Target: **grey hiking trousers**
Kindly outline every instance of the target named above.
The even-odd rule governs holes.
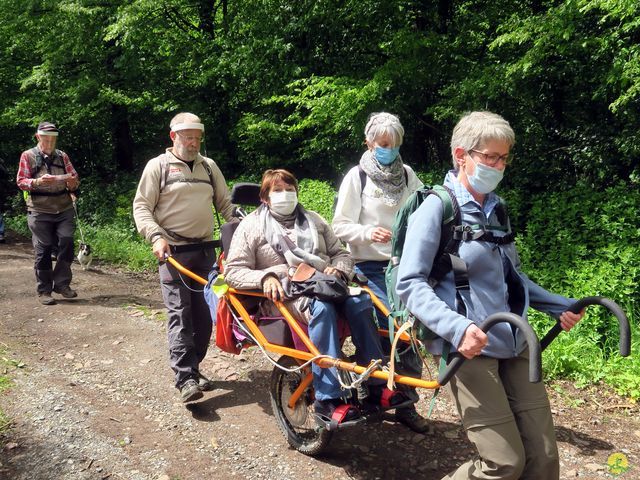
[[[169,363],[175,374],[175,387],[180,388],[184,382],[190,378],[197,379],[200,364],[206,355],[212,332],[212,320],[209,308],[204,298],[202,285],[180,273],[171,265],[163,262],[159,267],[160,283],[164,302],[168,312],[167,333],[169,352]],[[178,262],[191,271],[206,279],[216,259],[215,249],[211,247],[205,249],[172,254]]]
[[[503,360],[481,356],[464,362],[460,369],[452,379],[449,386],[469,439],[477,447],[478,457],[468,461],[443,479],[521,480],[559,480],[559,458],[550,406],[544,383],[529,383],[528,378],[528,350],[517,357]]]
[[[51,293],[53,289],[68,287],[72,279],[71,265],[74,257],[74,244],[75,218],[73,208],[57,214],[41,213],[29,211],[27,217],[28,226],[31,231],[35,255],[35,271],[38,293]],[[53,246],[57,247],[57,260],[54,268],[51,257]]]

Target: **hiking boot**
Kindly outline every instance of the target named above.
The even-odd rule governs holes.
[[[0,234],[0,243],[5,243],[5,239],[4,234]]]
[[[403,424],[415,432],[419,433],[423,433],[427,432],[429,428],[429,424],[428,420],[421,416],[417,411],[414,405],[398,409],[397,408],[395,415],[397,421]]]
[[[184,382],[180,388],[180,392],[181,398],[183,403],[191,402],[199,399],[203,397],[203,394],[196,380],[191,378]]]
[[[68,286],[64,286],[66,287],[54,288],[53,291],[58,294],[59,294],[63,297],[68,299],[77,297],[77,292],[73,290]]]
[[[37,297],[39,302],[44,305],[55,305],[56,303],[55,299],[53,298],[52,297],[50,292],[42,292],[37,294]]]
[[[211,380],[210,380],[200,373],[198,375],[198,387],[199,387],[201,391],[213,391],[215,388],[215,383]]]

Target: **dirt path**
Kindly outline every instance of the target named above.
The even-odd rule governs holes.
[[[313,460],[290,449],[276,425],[269,402],[268,385],[271,367],[255,348],[235,357],[212,349],[202,368],[219,386],[189,411],[179,402],[167,364],[162,305],[155,276],[136,276],[101,266],[86,272],[74,265],[74,285],[80,297],[47,308],[35,302],[31,244],[14,241],[0,247],[0,348],[9,362],[0,363],[16,383],[0,397],[0,407],[14,421],[11,430],[0,441],[0,479],[228,479],[437,479],[470,456],[471,451],[448,399],[443,394],[433,415],[433,430],[427,435],[414,434],[389,420],[338,434],[323,457]],[[593,391],[577,391],[569,384],[556,382],[551,389],[561,455],[563,477],[640,479],[640,409],[625,399]],[[615,476],[606,463],[612,453],[624,454],[631,469]],[[424,414],[428,402],[422,400],[418,407]]]

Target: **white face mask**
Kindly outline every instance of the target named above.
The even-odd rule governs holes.
[[[469,155],[472,159],[475,165],[475,170],[472,176],[468,176],[468,180],[471,187],[477,192],[481,194],[487,194],[495,190],[502,179],[504,174],[504,170],[500,170],[485,165],[476,161]]]
[[[271,192],[269,195],[270,202],[269,203],[270,210],[281,215],[290,215],[294,210],[298,204],[297,193],[294,191],[279,191],[275,192]]]

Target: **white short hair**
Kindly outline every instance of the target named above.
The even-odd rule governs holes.
[[[458,170],[458,166],[455,156],[455,149],[459,147],[468,151],[474,149],[482,148],[487,142],[493,140],[504,141],[508,143],[510,148],[515,144],[515,133],[507,121],[499,115],[488,111],[475,111],[464,115],[454,128],[451,140],[451,151],[454,169]]]
[[[387,135],[391,138],[394,147],[398,147],[403,143],[404,129],[400,122],[399,118],[395,115],[384,112],[378,112],[370,115],[364,131],[366,141],[372,143],[381,136]]]

